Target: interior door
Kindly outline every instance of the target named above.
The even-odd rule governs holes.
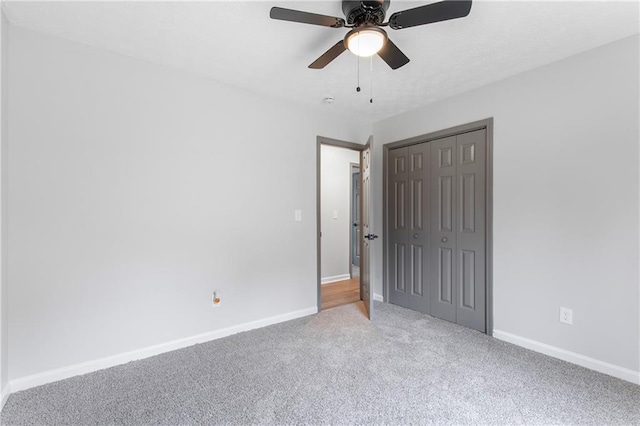
[[[388,157],[388,196],[387,201],[388,223],[388,268],[389,302],[425,313],[430,313],[429,257],[430,249],[429,243],[430,209],[430,153],[431,147],[429,143],[423,143],[390,150]]]
[[[371,208],[370,185],[371,153],[372,137],[370,137],[362,152],[361,157],[361,174],[362,178],[361,191],[361,234],[363,237],[361,240],[362,244],[361,257],[361,298],[364,304],[369,319],[373,319],[373,292],[371,291],[370,276],[370,244],[378,237],[371,233]]]
[[[431,278],[432,290],[431,315],[471,328],[486,332],[485,313],[486,286],[485,281],[485,226],[486,144],[485,129],[432,141],[431,180],[433,199],[431,211]]]
[[[407,243],[408,253],[406,267],[407,272],[408,308],[425,313],[430,313],[430,288],[427,275],[429,271],[428,263],[430,249],[429,245],[430,193],[429,165],[431,144],[426,143],[409,146],[408,155],[408,239]]]
[[[406,202],[408,189],[408,170],[407,165],[408,147],[390,150],[388,156],[388,191],[389,195],[387,199],[388,205],[387,209],[388,215],[388,234],[386,235],[388,247],[388,292],[389,302],[408,308],[408,293],[406,285],[406,276],[408,228]]]
[[[485,279],[486,257],[485,249],[486,237],[486,129],[480,129],[409,146],[389,149],[387,159],[387,239],[386,243],[387,265],[387,278],[389,302],[481,331],[486,333],[486,284]]]
[[[484,332],[486,331],[485,312],[486,287],[485,282],[485,245],[486,231],[485,227],[486,155],[486,134],[484,129],[457,135],[456,147],[457,153],[456,157],[458,178],[456,202],[458,214],[456,220],[457,233],[456,237],[457,261],[456,265],[458,282],[456,315],[458,324]]]
[[[456,267],[456,226],[457,206],[455,194],[457,177],[456,168],[456,137],[452,136],[430,142],[432,155],[431,160],[431,180],[433,200],[431,206],[431,254],[431,277],[430,281],[432,286],[431,315],[456,323],[457,272]]]

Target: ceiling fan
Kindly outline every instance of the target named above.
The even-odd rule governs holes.
[[[408,63],[409,59],[388,37],[382,27],[389,27],[396,30],[454,19],[467,16],[470,12],[472,1],[468,0],[447,0],[393,13],[387,22],[383,21],[391,0],[374,0],[370,1],[348,0],[342,0],[342,9],[346,19],[277,7],[273,7],[270,12],[270,17],[274,19],[337,28],[352,28],[343,39],[338,42],[311,64],[308,68],[317,69],[322,69],[347,49],[359,56],[366,57],[376,54],[393,69],[397,69]]]

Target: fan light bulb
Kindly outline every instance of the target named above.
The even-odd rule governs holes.
[[[366,27],[368,28],[355,29],[348,33],[345,39],[347,48],[353,53],[361,57],[368,57],[378,53],[383,46],[387,39],[386,33],[382,29],[375,27]]]

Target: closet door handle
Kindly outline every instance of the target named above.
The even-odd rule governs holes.
[[[414,239],[418,239],[419,238],[419,234],[418,233],[414,233],[413,236]]]
[[[441,240],[442,243],[446,243],[448,240],[448,238],[446,237],[442,237]]]

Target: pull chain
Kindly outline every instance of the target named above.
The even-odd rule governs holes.
[[[359,81],[360,73],[360,58],[357,54],[356,56],[357,62],[357,83],[356,92],[360,92],[361,91],[360,84],[360,79]],[[360,47],[360,37],[358,37],[358,50]]]
[[[356,55],[357,65],[357,83],[356,92],[360,92],[361,91],[359,78],[360,76],[360,57]]]
[[[370,59],[370,102],[372,105],[373,101],[373,56],[371,56]]]

